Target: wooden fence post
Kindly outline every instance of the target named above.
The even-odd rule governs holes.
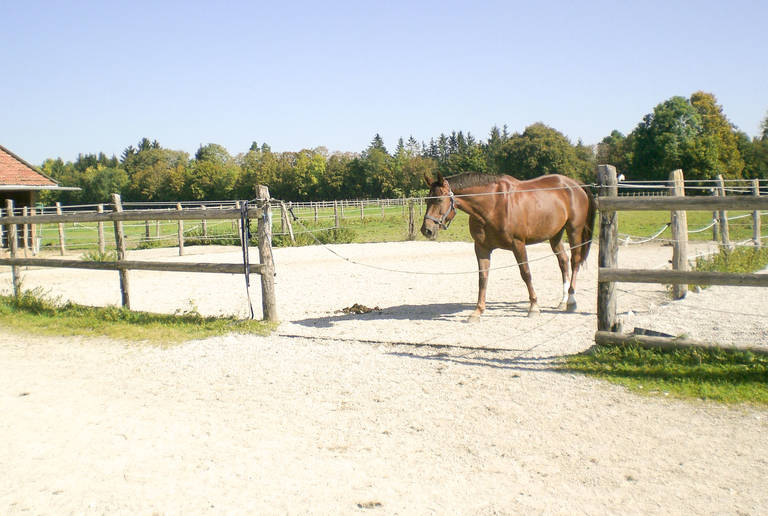
[[[256,190],[256,197],[260,202],[263,212],[258,221],[257,228],[259,256],[263,269],[261,273],[262,301],[262,310],[264,319],[270,321],[278,321],[275,297],[275,284],[274,282],[275,270],[272,254],[271,229],[272,219],[269,190],[267,186],[257,185]]]
[[[762,247],[761,238],[761,215],[759,210],[755,210],[753,213],[753,239],[754,245],[758,248]],[[759,179],[753,179],[752,184],[752,192],[754,196],[760,196]]]
[[[5,225],[0,225],[0,250],[5,247],[6,233],[7,229]],[[4,209],[0,208],[0,217],[4,216],[3,215],[3,210]]]
[[[360,218],[361,222],[364,221],[364,202],[362,199],[360,202]]]
[[[313,203],[314,205],[314,223],[317,224],[318,222],[318,203]]]
[[[285,203],[281,201],[280,203],[281,213],[281,232],[285,233],[286,229],[292,243],[295,243],[294,233],[293,232],[292,223],[288,215],[288,211]]]
[[[17,224],[9,224],[7,227],[7,238],[11,259],[15,259],[17,256],[17,248],[18,244],[17,233]],[[19,297],[21,286],[20,267],[14,264],[11,268],[14,296]],[[14,207],[13,200],[9,199],[6,199],[6,212],[8,216],[14,216]]]
[[[31,234],[32,250],[32,254],[36,256],[39,251],[39,248],[37,240],[37,230],[38,224],[31,224]],[[30,209],[30,214],[35,217],[36,214],[36,208],[32,207]]]
[[[731,250],[731,244],[729,236],[729,228],[727,215],[727,211],[723,209],[724,210],[719,210],[720,232],[723,249],[727,252]],[[725,198],[726,193],[723,176],[719,174],[717,178],[718,184],[719,195]]]
[[[179,256],[182,256],[184,253],[184,221],[180,219],[178,221],[178,240]],[[182,207],[180,203],[177,203],[176,207],[177,211],[182,211]]]
[[[599,258],[599,268],[616,268],[618,263],[618,215],[616,211],[608,211],[600,207]],[[597,303],[598,331],[617,331],[618,325],[616,316],[617,304],[614,282],[598,282]],[[608,197],[617,197],[618,191],[616,169],[610,165],[598,165],[599,198]]]
[[[60,253],[63,257],[65,253],[65,239],[64,226],[62,223],[58,223],[58,232],[59,238]],[[56,209],[56,214],[61,216],[62,212],[60,201],[55,203]]]
[[[99,250],[100,255],[104,255],[106,251],[106,248],[104,232],[104,222],[98,222],[97,225],[98,242]],[[97,204],[97,213],[104,213],[104,208],[103,204]]]
[[[416,240],[415,217],[415,210],[414,201],[410,199],[408,209],[409,213],[408,230],[408,240]]]
[[[712,228],[713,232],[712,235],[712,239],[715,243],[719,241],[719,231],[720,223],[719,216],[717,211],[712,211],[712,218],[713,224]],[[718,197],[718,191],[715,187],[712,192],[713,197]]]
[[[674,270],[688,271],[688,261],[687,261],[688,249],[687,213],[683,210],[671,210],[671,224],[673,243],[673,251],[672,266]],[[670,187],[670,194],[674,196],[685,196],[684,178],[682,170],[678,169],[670,173],[670,180],[673,184]],[[687,284],[675,284],[672,288],[673,299],[682,299],[687,295]]]
[[[235,232],[240,240],[240,244],[242,247],[242,235],[241,222],[238,218],[238,220],[232,220],[232,228],[233,232]],[[235,201],[235,205],[236,209],[240,210],[241,206],[240,201]]]
[[[333,202],[334,216],[334,226],[335,228],[339,228],[341,227],[338,207],[338,203],[335,199]]]
[[[22,224],[22,229],[23,243],[24,255],[25,259],[28,255],[29,247],[29,224]],[[22,215],[26,217],[29,215],[29,209],[26,205],[22,209]]]
[[[207,225],[207,220],[208,219],[204,218],[201,220],[202,234],[203,240],[206,241],[208,236]],[[201,205],[201,209],[205,211],[207,209],[205,205]]]
[[[123,226],[122,221],[115,221],[114,226],[116,245],[116,252],[118,262],[126,260],[126,245],[123,230]],[[121,268],[119,272],[122,306],[126,309],[130,310],[129,278],[127,269]],[[112,194],[112,198],[115,212],[123,212],[120,194]]]

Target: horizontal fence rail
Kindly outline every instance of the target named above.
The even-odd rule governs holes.
[[[109,261],[99,262],[95,261],[25,258],[0,258],[0,265],[13,266],[20,266],[68,268],[115,271],[126,269],[135,270],[178,272],[221,273],[240,274],[245,273],[245,267],[241,264],[207,263],[161,262],[151,261]],[[260,264],[249,264],[248,272],[261,274],[264,267]]]
[[[178,209],[145,210],[135,210],[107,212],[102,213],[94,212],[86,212],[39,215],[17,216],[19,215],[0,217],[0,224],[28,224],[61,223],[106,222],[129,221],[164,220],[203,220],[236,219],[241,217],[241,210],[232,208],[224,209],[198,209]],[[248,207],[248,217],[255,219],[263,215],[263,210],[255,207]]]
[[[705,271],[650,270],[644,269],[631,269],[605,268],[602,267],[598,269],[599,282],[653,283],[674,284],[709,285],[746,286],[755,286],[768,287],[768,275],[726,273]]]
[[[706,196],[692,197],[685,197],[673,196],[646,198],[622,197],[601,197],[597,198],[598,209],[602,211],[648,211],[671,210],[695,210],[710,211],[726,209],[743,210],[768,210],[768,196],[746,196],[710,197]]]

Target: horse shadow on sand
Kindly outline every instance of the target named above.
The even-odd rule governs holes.
[[[469,317],[475,309],[475,303],[434,303],[432,304],[406,304],[381,308],[374,307],[362,313],[358,313],[338,310],[331,315],[292,320],[291,323],[302,326],[314,328],[329,328],[338,323],[354,321],[360,323],[385,320],[400,321],[434,321],[469,322]],[[486,306],[486,310],[478,322],[495,320],[502,317],[527,318],[529,304],[526,300],[515,302],[489,302]],[[542,306],[539,317],[551,314],[574,315],[590,315],[590,312],[572,312],[568,313],[556,308]]]
[[[387,349],[388,355],[409,359],[506,370],[516,376],[515,372],[528,371],[566,373],[554,363],[565,355],[538,355],[533,348],[522,348],[496,347],[492,344],[486,347],[428,342],[394,342],[380,338],[374,331],[371,338],[349,336],[345,337],[316,335],[320,339],[327,338],[331,340],[376,345],[391,345],[396,347]],[[467,322],[475,307],[475,303],[436,303],[416,305],[406,304],[376,309],[363,313],[346,313],[340,310],[331,315],[292,320],[292,324],[314,329],[331,328],[340,323],[351,322],[362,325],[367,322],[382,321],[426,321]],[[489,304],[479,323],[501,319],[527,318],[528,301],[513,302],[493,302]],[[567,313],[552,307],[542,307],[538,318],[553,314],[560,314],[564,317],[588,313],[575,312]]]

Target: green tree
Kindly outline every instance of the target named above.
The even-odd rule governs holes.
[[[615,129],[598,144],[596,160],[598,164],[609,164],[615,166],[618,171],[625,174],[629,174],[632,158],[632,139],[623,134]]]
[[[145,138],[139,142],[139,149],[134,153],[124,152],[123,166],[129,178],[129,182],[126,188],[126,199],[135,201],[144,200],[149,201],[176,200],[179,194],[178,183],[178,178],[180,171],[185,169],[190,161],[187,153],[163,148],[155,141],[151,142]]]
[[[702,124],[701,145],[705,146],[709,152],[714,150],[714,164],[708,160],[701,164],[702,173],[709,171],[713,174],[722,173],[725,177],[740,178],[744,167],[744,162],[737,147],[737,138],[735,129],[725,116],[722,108],[717,102],[715,96],[709,93],[698,91],[691,96],[691,103],[701,116]]]
[[[695,92],[690,100],[683,97],[673,97],[655,107],[652,114],[648,114],[632,133],[632,174],[636,177],[646,179],[666,179],[671,171],[678,168],[683,170],[687,179],[711,179],[720,174],[732,178],[741,177],[744,164],[738,149],[735,131],[724,115],[713,95],[702,92]]]
[[[536,123],[527,127],[522,134],[514,134],[503,145],[498,161],[501,172],[511,175],[520,179],[527,179],[547,174],[563,174],[579,180],[587,180],[592,174],[592,164],[586,161],[564,135],[558,131],[541,123]]]

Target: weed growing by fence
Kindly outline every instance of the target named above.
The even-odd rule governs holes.
[[[231,333],[249,333],[267,335],[275,326],[264,321],[250,320],[240,320],[234,317],[205,317],[195,312],[173,315],[131,311],[117,307],[91,307],[65,302],[45,296],[40,289],[22,292],[19,296],[0,296],[0,325],[20,331],[50,335],[79,335],[95,337],[106,337],[134,341],[146,341],[157,344],[167,344]]]
[[[626,387],[634,393],[661,396],[672,396],[677,398],[710,400],[729,404],[746,403],[768,405],[768,356],[736,351],[714,350],[685,350],[665,351],[644,349],[636,346],[597,346],[590,352],[569,357],[561,368],[568,371],[588,374]]]
[[[695,265],[694,269],[700,271],[740,273],[751,273],[765,268],[768,263],[768,248],[757,248],[749,246],[745,247],[738,247],[729,251],[722,248],[719,253],[712,255],[698,258]]]

